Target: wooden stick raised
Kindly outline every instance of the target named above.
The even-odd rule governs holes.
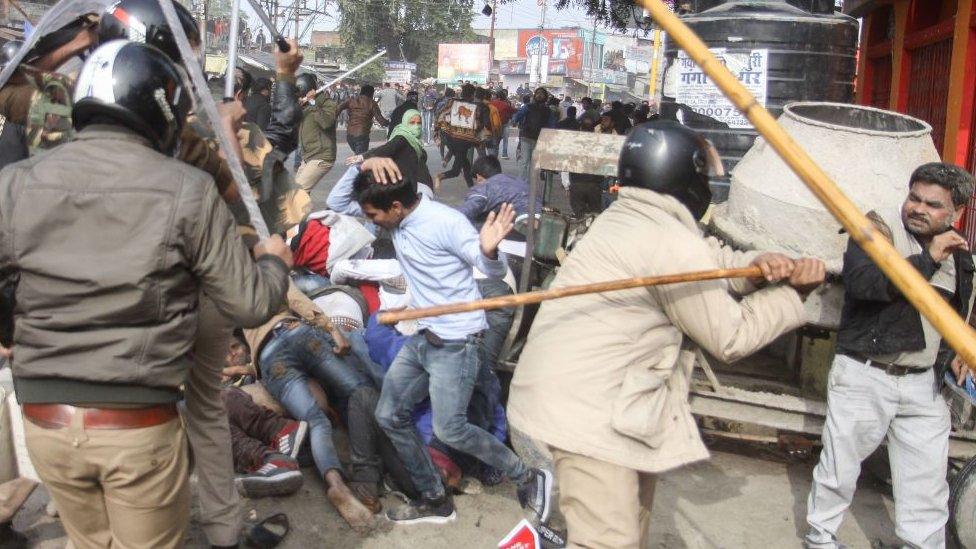
[[[402,321],[479,310],[487,310],[527,305],[549,300],[579,295],[685,282],[692,282],[730,278],[758,278],[763,276],[759,267],[754,266],[749,268],[723,269],[681,273],[661,276],[624,279],[612,281],[551,289],[497,297],[468,302],[455,303],[425,308],[381,313],[378,317],[378,321],[383,324],[392,324]]]
[[[714,54],[708,49],[707,45],[660,0],[637,0],[675,43],[685,51],[727,97],[750,121],[757,131],[806,185],[914,307],[925,317],[968,364],[976,366],[976,333],[932,287],[898,252],[830,178],[796,142]]]

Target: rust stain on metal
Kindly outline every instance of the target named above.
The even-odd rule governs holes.
[[[625,140],[625,136],[590,133],[585,133],[574,131],[545,129],[541,133],[533,154],[535,168],[554,171],[590,174],[616,177],[618,159]]]

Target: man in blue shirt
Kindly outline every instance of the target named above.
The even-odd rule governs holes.
[[[469,190],[462,205],[457,208],[469,219],[474,223],[484,220],[490,212],[498,212],[503,203],[511,205],[517,217],[529,214],[529,186],[526,181],[503,173],[498,157],[491,155],[486,155],[476,160],[472,167],[476,185]],[[539,213],[542,209],[542,198],[537,196],[535,213]]]
[[[466,412],[480,367],[482,334],[488,326],[484,310],[421,319],[418,323],[419,331],[406,342],[385,377],[381,396],[376,411],[376,419],[391,439],[422,497],[388,513],[390,520],[400,523],[444,523],[456,519],[454,505],[414,426],[412,412],[416,405],[429,395],[433,414],[434,433],[446,445],[468,454],[501,471],[517,483],[520,505],[531,508],[541,522],[549,517],[552,480],[551,472],[528,467],[515,453],[488,432],[469,423]],[[371,173],[362,173],[354,182],[354,193],[365,215],[374,223],[389,231],[416,308],[482,298],[472,274],[472,266],[492,278],[502,278],[506,271],[504,258],[498,258],[497,246],[513,227],[514,211],[507,203],[489,215],[479,234],[461,212],[429,199],[418,197],[416,183],[406,179],[387,184],[377,183]]]

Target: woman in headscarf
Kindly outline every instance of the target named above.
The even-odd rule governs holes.
[[[399,168],[403,177],[430,186],[432,185],[432,178],[427,165],[427,154],[421,141],[422,131],[422,116],[418,110],[410,109],[405,112],[401,123],[396,126],[390,134],[390,138],[385,144],[370,150],[363,154],[349,157],[346,161],[346,165],[358,164],[369,158],[376,157],[383,157],[392,158]]]

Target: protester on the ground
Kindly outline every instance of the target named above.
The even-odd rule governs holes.
[[[346,165],[358,164],[367,158],[380,157],[392,158],[398,166],[403,177],[431,186],[433,182],[427,163],[427,154],[422,142],[422,118],[419,111],[412,109],[403,113],[403,122],[395,127],[388,142],[361,155],[355,155],[346,159]]]
[[[348,112],[348,123],[346,129],[348,143],[354,154],[361,154],[369,150],[370,134],[374,120],[384,127],[388,126],[389,122],[381,112],[377,104],[373,99],[374,87],[368,84],[361,87],[359,95],[348,99],[339,106],[337,112]]]
[[[45,154],[7,167],[0,175],[0,217],[7,234],[0,242],[11,243],[14,232],[22,246],[0,248],[2,270],[19,276],[13,370],[20,402],[24,405],[27,445],[35,468],[48,487],[70,538],[79,547],[108,546],[113,538],[123,545],[181,547],[189,518],[189,462],[184,431],[176,409],[180,386],[186,381],[198,313],[197,294],[203,289],[223,315],[246,326],[264,322],[283,298],[290,253],[277,236],[256,249],[257,263],[251,260],[235,231],[233,219],[207,175],[171,158],[192,101],[173,62],[155,48],[117,40],[91,53],[79,78],[72,119],[79,132],[76,139]],[[65,197],[100,189],[98,201],[76,199],[66,208]],[[56,210],[65,230],[36,226]],[[149,445],[162,449],[152,464],[141,458]],[[95,82],[112,84],[112,94],[95,94]],[[157,104],[140,100],[166,89]],[[120,470],[126,470],[127,483],[112,483]],[[43,285],[43,295],[29,290]],[[171,214],[155,216],[161,207]]]
[[[454,162],[451,168],[435,177],[433,189],[438,190],[442,181],[462,174],[468,187],[473,186],[474,182],[471,172],[471,162],[470,153],[482,142],[481,131],[490,126],[489,112],[485,105],[475,100],[475,87],[469,84],[462,86],[460,98],[448,100],[437,115],[441,137],[453,157]]]
[[[828,378],[827,415],[823,432],[823,448],[808,498],[806,548],[839,547],[838,531],[855,492],[862,462],[887,438],[895,501],[895,533],[906,547],[945,548],[949,487],[946,481],[951,412],[940,392],[943,381],[963,384],[971,368],[949,349],[934,326],[916,310],[852,237],[844,254],[843,273],[845,299],[837,341],[837,350]],[[918,167],[909,178],[907,198],[899,209],[869,211],[868,217],[901,256],[908,260],[964,319],[972,309],[974,264],[966,239],[953,229],[974,191],[973,175],[955,165],[930,162]]]
[[[501,159],[508,159],[508,144],[509,124],[516,111],[509,100],[507,90],[501,89],[494,93],[491,103],[495,106],[501,118],[502,125],[499,138],[499,144],[496,148]]]
[[[576,106],[570,106],[566,108],[566,116],[556,124],[556,129],[569,130],[574,131],[579,130],[580,125],[576,113],[577,115]]]
[[[516,217],[529,214],[529,186],[527,182],[503,173],[499,159],[491,154],[475,160],[472,168],[477,184],[469,190],[462,205],[458,207],[462,214],[474,223],[479,223],[484,221],[491,212],[498,213],[504,204],[509,204],[514,209]],[[537,214],[542,208],[542,201],[539,196],[535,210]]]
[[[318,381],[341,416],[349,425],[353,465],[352,481],[379,481],[379,463],[369,425],[377,395],[353,357],[348,357],[349,346],[344,334],[330,322],[325,314],[294,286],[289,285],[287,307],[258,328],[243,331],[252,352],[252,361],[264,386],[294,419],[308,422],[313,457],[320,476],[326,484],[328,499],[347,523],[358,531],[370,528],[372,515],[379,502],[373,497],[361,502],[346,483],[332,439],[333,425],[317,402],[308,382],[311,378]],[[371,402],[366,417],[362,414],[364,402]]]
[[[389,82],[386,82],[376,93],[376,100],[383,118],[389,119],[393,111],[396,107],[402,97],[397,90],[393,88]]]
[[[760,265],[765,277],[759,281],[736,279],[670,285],[542,303],[511,383],[508,411],[511,427],[547,446],[553,456],[560,493],[560,507],[566,519],[570,547],[647,547],[650,513],[657,474],[709,457],[687,402],[697,346],[722,361],[732,361],[751,354],[804,323],[803,296],[824,281],[824,263],[810,259],[792,260],[780,254],[737,253],[702,235],[698,222],[710,203],[709,176],[721,168],[716,153],[702,136],[678,124],[648,123],[630,137],[621,154],[619,168],[621,188],[618,200],[594,222],[584,238],[573,248],[552,282],[555,288],[644,275]]]
[[[295,181],[305,192],[311,192],[333,167],[336,157],[336,114],[338,107],[327,91],[316,93],[318,85],[317,78],[308,72],[298,76],[299,93],[305,92],[306,105],[299,132],[299,139],[302,159],[302,163],[295,176]]]
[[[264,76],[255,80],[251,87],[251,91],[244,103],[244,107],[247,112],[245,119],[246,122],[253,123],[263,131],[267,130],[269,124],[271,120],[271,114],[272,110],[271,103],[272,81]]]
[[[235,469],[239,474],[236,479],[237,488],[248,498],[288,496],[296,492],[302,485],[303,479],[296,456],[308,432],[308,423],[287,419],[276,413],[255,403],[252,397],[240,388],[231,386],[222,391],[221,398],[228,415]]]
[[[524,109],[515,114],[512,120],[512,124],[520,124],[519,141],[519,148],[517,153],[520,176],[523,180],[529,181],[533,154],[541,129],[553,127],[555,123],[552,111],[545,105],[549,94],[544,88],[540,87],[535,90],[531,102],[526,104]]]
[[[394,129],[404,121],[404,113],[409,110],[414,110],[419,112],[420,107],[418,105],[418,93],[415,91],[409,91],[406,95],[406,99],[393,110],[389,118],[388,135],[388,140],[394,130]]]

